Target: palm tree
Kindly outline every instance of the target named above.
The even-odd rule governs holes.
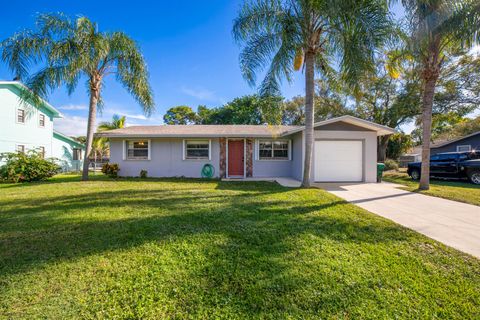
[[[31,91],[24,91],[25,99],[36,99],[47,94],[60,86],[65,85],[69,94],[73,92],[81,79],[86,79],[89,96],[89,107],[87,137],[87,144],[82,179],[87,181],[89,164],[88,157],[92,148],[97,108],[102,106],[102,91],[106,77],[112,74],[139,103],[146,115],[150,115],[154,109],[154,103],[151,89],[148,80],[148,73],[145,61],[135,41],[130,38],[122,32],[99,32],[97,25],[85,17],[80,17],[73,20],[62,14],[40,14],[37,19],[37,30],[29,30],[15,34],[1,43],[2,58],[21,80],[27,78],[30,67],[40,62],[45,64],[27,80],[27,85]]]
[[[112,121],[110,122],[103,122],[98,125],[97,129],[99,132],[104,131],[125,128],[126,116],[124,116],[120,117],[120,116],[115,114],[114,116],[113,114]]]
[[[388,16],[387,0],[255,0],[246,2],[234,22],[233,31],[235,39],[243,45],[240,60],[241,69],[244,77],[251,85],[255,85],[256,74],[268,66],[264,79],[260,86],[260,92],[264,95],[278,94],[281,80],[285,78],[290,82],[293,78],[293,72],[305,66],[305,158],[302,186],[310,187],[310,178],[313,140],[315,72],[325,77],[333,77],[336,73],[332,66],[339,65],[339,78],[354,86],[356,81],[367,71],[373,69],[374,50],[379,46],[390,32],[390,20]]]
[[[407,11],[410,23],[411,38],[408,42],[409,52],[419,63],[421,70],[420,75],[423,82],[422,103],[422,139],[423,143],[421,176],[419,190],[429,190],[430,160],[430,149],[433,101],[435,93],[435,88],[445,62],[449,54],[465,50],[471,47],[480,41],[480,4],[478,0],[401,0]]]
[[[121,116],[114,114],[111,122],[102,122],[98,125],[97,130],[97,132],[99,132],[117,129],[124,128],[126,120],[126,116],[119,117]],[[109,154],[110,151],[108,143],[108,139],[103,137],[98,137],[94,139],[94,149],[98,149],[102,153],[102,157],[105,154]]]

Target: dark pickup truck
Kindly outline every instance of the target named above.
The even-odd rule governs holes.
[[[439,153],[431,156],[430,161],[430,177],[446,178],[463,179],[468,178],[473,183],[479,185],[480,183],[480,151],[475,151],[471,152],[459,152]],[[420,178],[421,170],[421,162],[413,162],[408,164],[408,168],[407,172],[412,179],[417,180]]]

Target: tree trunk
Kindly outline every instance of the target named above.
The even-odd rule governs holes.
[[[302,186],[305,187],[310,187],[311,185],[310,177],[311,173],[311,166],[313,149],[314,135],[314,127],[313,129],[314,121],[314,78],[315,56],[313,52],[307,51],[305,55],[305,63],[306,67],[305,78],[306,91],[305,102],[305,151],[304,168]]]
[[[433,100],[434,98],[435,88],[438,76],[428,77],[425,81],[424,91],[422,100],[422,124],[423,128],[422,141],[423,141],[422,148],[422,156],[421,175],[419,187],[420,190],[429,190],[430,174],[430,142],[431,138],[432,116]]]
[[[96,116],[98,100],[99,100],[100,85],[100,81],[93,81],[91,78],[90,83],[90,92],[89,111],[87,129],[87,137],[86,150],[84,158],[83,170],[82,175],[82,180],[84,181],[88,180],[89,168],[89,157],[92,150],[93,138],[95,127]]]
[[[377,161],[380,162],[385,162],[386,158],[386,151],[388,146],[389,136],[380,136],[382,137],[378,137],[377,144]]]

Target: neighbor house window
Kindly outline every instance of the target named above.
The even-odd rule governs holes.
[[[258,145],[258,160],[290,160],[290,140],[259,140]]]
[[[17,122],[20,123],[25,123],[25,110],[21,109],[17,109]]]
[[[471,145],[461,145],[457,146],[457,152],[470,152],[471,150]]]
[[[210,140],[185,140],[184,143],[184,159],[210,159]]]
[[[42,146],[38,148],[38,151],[41,158],[44,159],[45,157],[45,147]]]
[[[82,156],[82,149],[77,148],[73,148],[72,160],[81,160]]]
[[[16,147],[16,151],[20,153],[25,153],[25,145],[17,145]]]
[[[45,115],[41,114],[39,116],[39,126],[41,127],[45,127]]]
[[[126,158],[130,160],[148,160],[149,158],[149,141],[147,140],[134,140],[136,141],[129,140],[131,141],[126,141]]]

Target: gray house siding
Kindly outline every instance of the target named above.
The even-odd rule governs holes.
[[[302,155],[303,151],[302,142],[302,132],[280,138],[282,140],[291,140],[291,160],[258,160],[256,156],[258,144],[256,142],[254,145],[253,175],[253,177],[301,177],[302,165]]]
[[[201,168],[207,163],[211,164],[215,169],[215,177],[219,177],[219,138],[211,138],[211,160],[183,160],[183,138],[161,138],[151,139],[151,155],[150,160],[124,160],[124,149],[123,144],[126,139],[117,139],[113,138],[109,140],[111,153],[110,158],[110,162],[119,164],[120,168],[119,176],[139,176],[141,170],[147,170],[149,177],[182,177],[201,178]]]
[[[302,180],[303,176],[303,132],[302,132],[292,135],[292,169],[291,174],[292,172],[292,177],[298,180]]]
[[[479,150],[480,150],[480,133],[476,134],[476,135],[464,138],[464,139],[456,141],[444,146],[436,148],[431,148],[431,153],[433,154],[447,152],[457,152],[457,146],[466,145],[470,145],[472,149]]]
[[[291,170],[292,166],[292,160],[253,160],[253,177],[288,177],[292,176]]]

